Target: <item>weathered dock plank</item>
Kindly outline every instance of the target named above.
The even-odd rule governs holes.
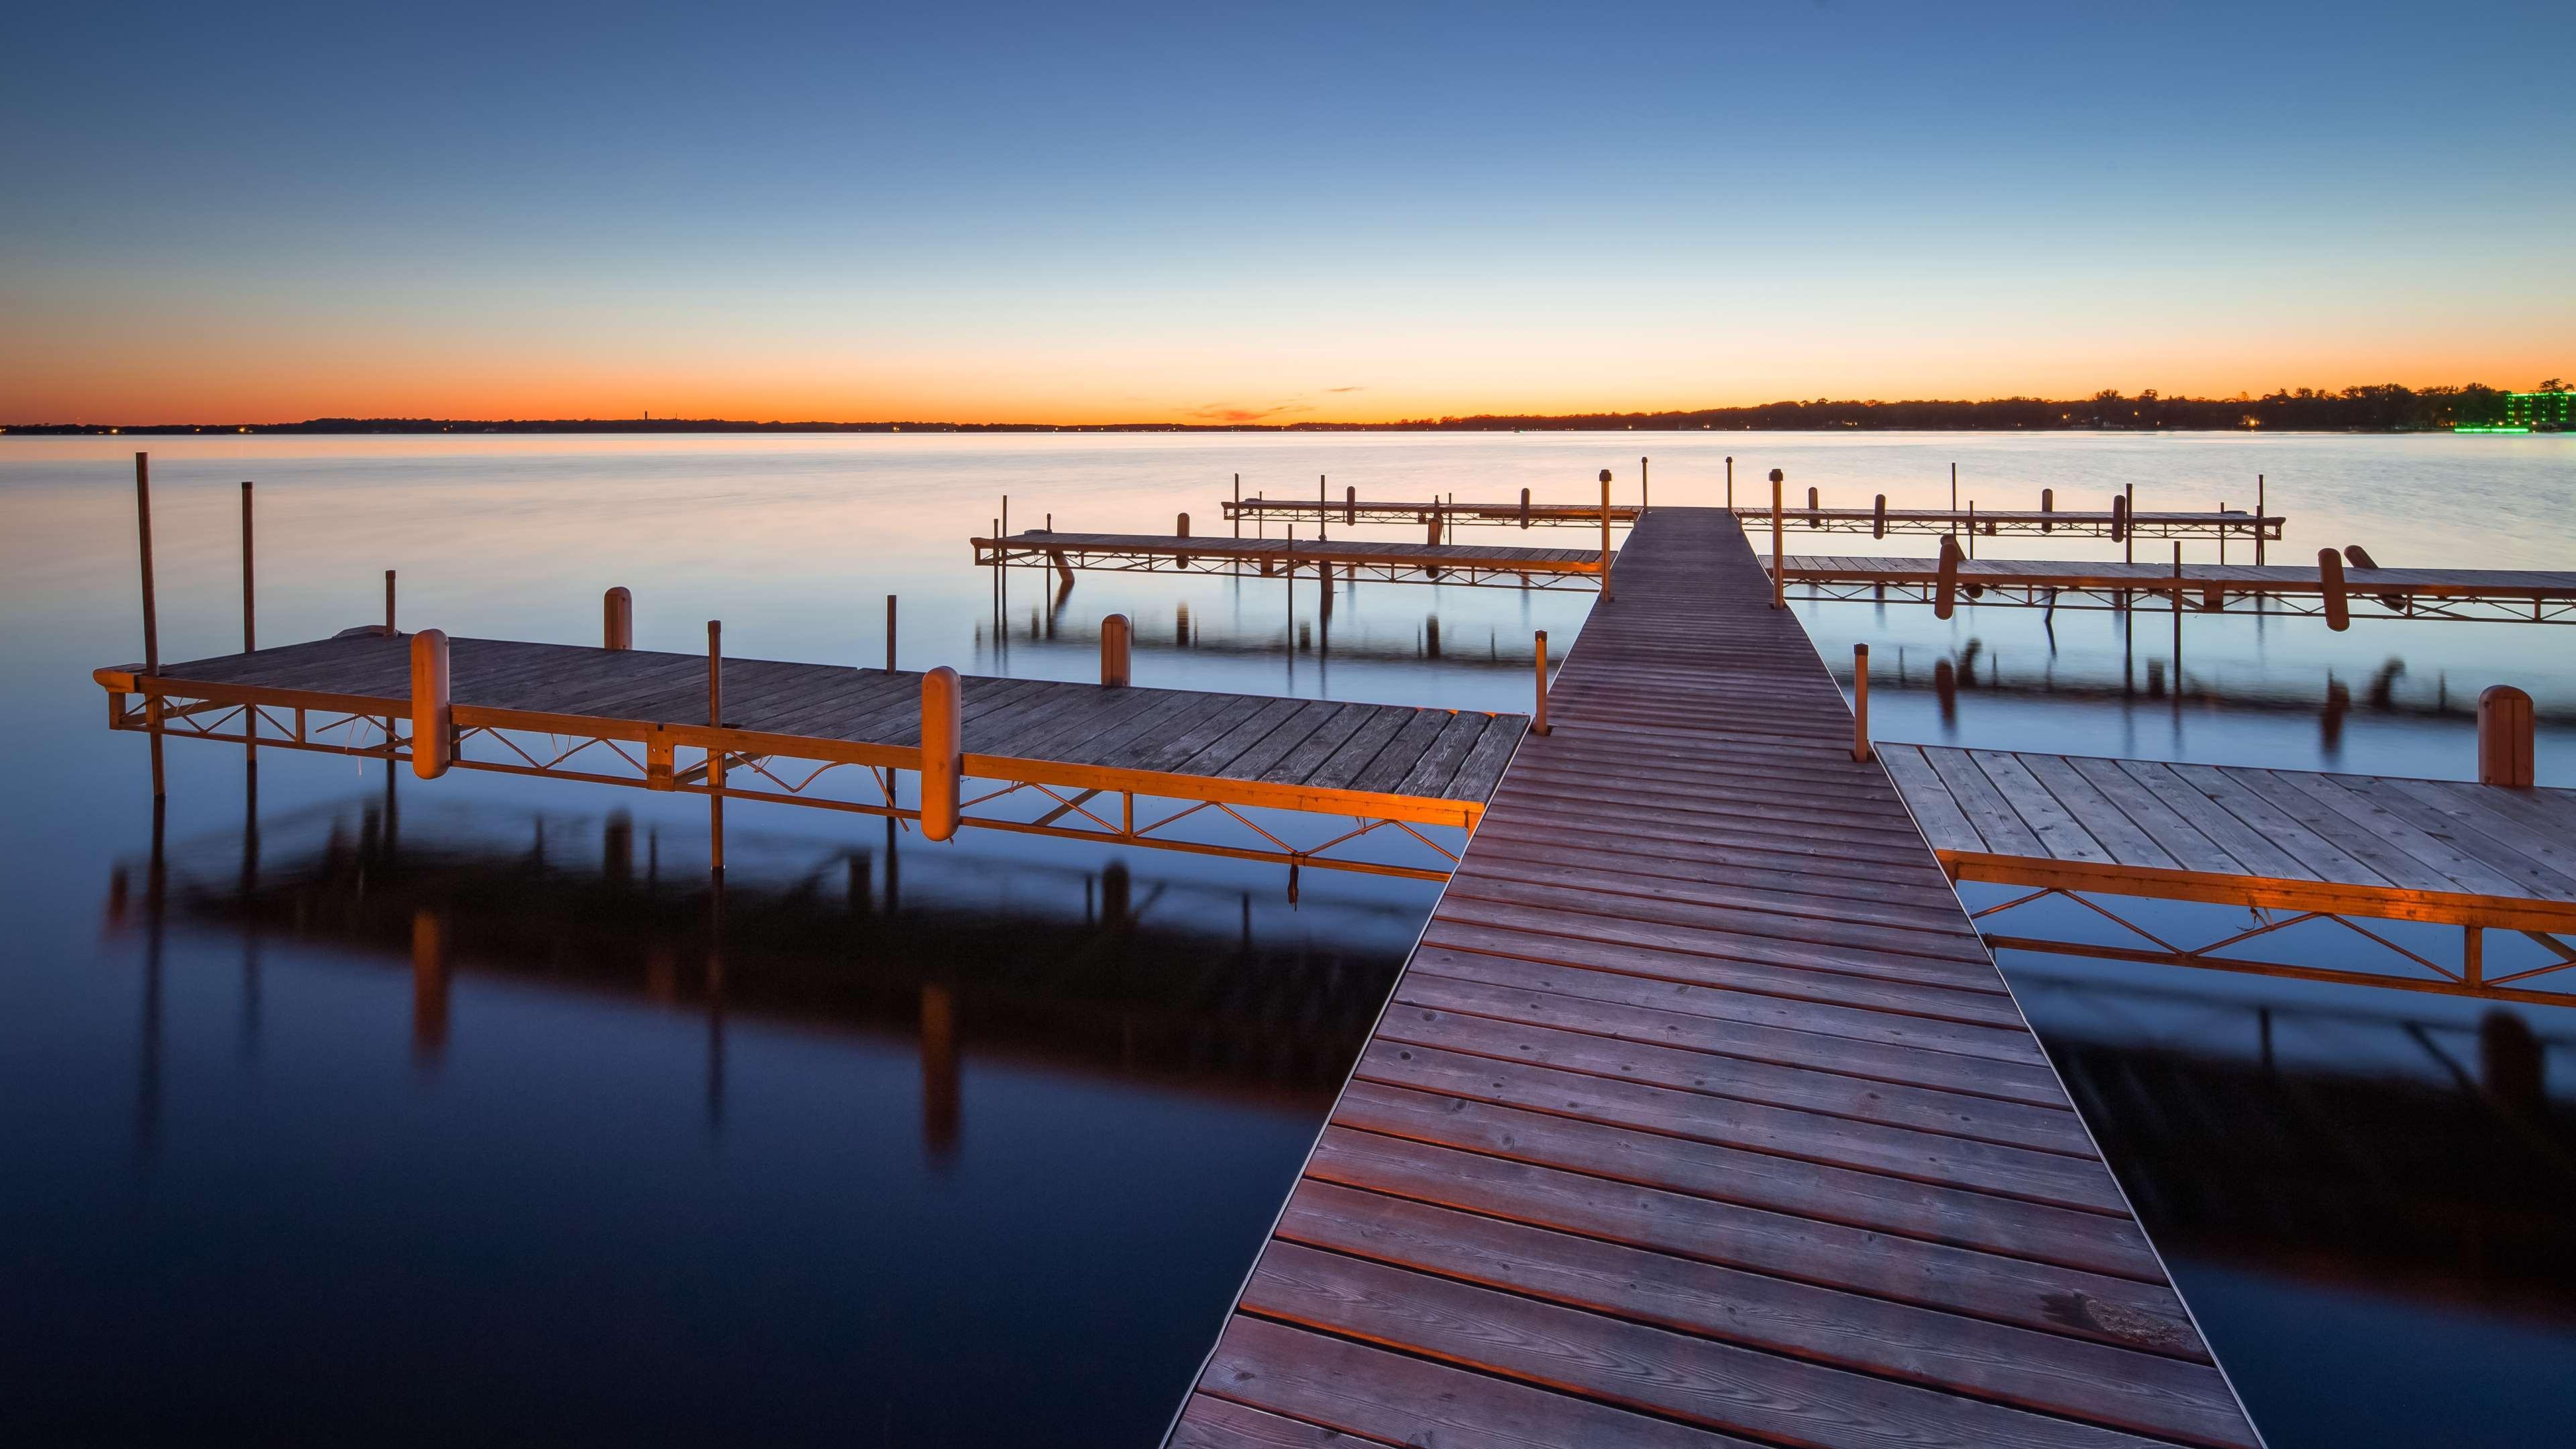
[[[1596,609],[1550,692],[1554,732],[1521,745],[1179,1419],[1173,1443],[1302,1442],[1293,1426],[1373,1438],[1593,1444],[2251,1444],[2258,1442],[1884,771],[1851,760],[1841,695],[1723,510],[1654,510],[1641,521],[1617,563],[1616,602]]]

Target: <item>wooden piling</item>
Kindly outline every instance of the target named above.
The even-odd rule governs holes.
[[[1356,490],[1355,485],[1346,485],[1345,511],[1346,515],[1346,525],[1356,526]]]
[[[1954,513],[1958,511],[1957,481],[1957,466],[1954,461],[1950,466],[1950,510]]]
[[[1534,636],[1535,684],[1534,708],[1530,728],[1531,733],[1544,736],[1551,733],[1547,718],[1547,704],[1549,681],[1547,654],[1547,632],[1539,629]]]
[[[1977,526],[1974,502],[1971,498],[1967,510],[1967,546],[1968,556],[1973,558],[1975,554]]]
[[[1772,488],[1771,524],[1772,545],[1772,608],[1785,608],[1785,552],[1783,540],[1782,486],[1784,481],[1783,470],[1775,468],[1768,473]]]
[[[615,586],[605,591],[603,598],[603,648],[614,651],[630,651],[633,645],[631,592],[625,586]]]
[[[2129,534],[2128,500],[2125,495],[2115,495],[2111,503],[2111,535],[2114,541],[2126,542]]]
[[[147,452],[134,453],[135,465],[141,593],[145,655],[144,672],[148,677],[159,674],[155,577]],[[148,738],[153,796],[157,802],[166,796],[166,779],[161,728],[163,704],[156,690],[146,688],[144,706]]]
[[[1944,534],[1940,544],[1934,612],[1937,618],[1945,620],[1953,615],[1958,591],[1961,550],[1955,535]]]
[[[1519,515],[1519,528],[1526,530],[1531,526],[1530,512],[1531,504],[1531,490],[1525,486],[1520,492]]]
[[[1131,678],[1131,651],[1132,629],[1130,618],[1122,613],[1113,613],[1103,618],[1100,631],[1100,665],[1099,682],[1104,687],[1122,688],[1129,685]]]
[[[2045,515],[2053,512],[2053,488],[2043,488],[2041,495],[2041,512]],[[2045,534],[2053,531],[2053,523],[2044,517],[2041,524],[2041,531]]]
[[[940,666],[922,675],[921,714],[920,813],[924,836],[937,842],[953,838],[961,823],[962,777],[962,732],[960,686],[957,674],[949,666]]]
[[[1883,539],[1886,535],[1887,501],[1885,493],[1875,495],[1873,514],[1873,538]]]
[[[2331,548],[2322,548],[2317,555],[2324,600],[2325,617],[2330,629],[2340,632],[2348,628],[2350,619],[2342,556]]]
[[[2124,485],[2120,513],[2120,528],[2124,547],[2124,561],[2134,562],[2134,484]]]
[[[711,744],[706,755],[706,776],[709,788],[711,870],[720,875],[724,868],[723,792],[725,783],[725,751]],[[720,621],[710,620],[707,625],[709,725],[722,729],[722,675]]]
[[[897,594],[889,593],[886,598],[885,670],[891,674],[897,670]]]
[[[1807,506],[1808,515],[1807,525],[1811,530],[1820,527],[1820,521],[1817,515],[1820,505],[1820,493],[1818,487],[1810,486],[1807,491],[1808,495]]]
[[[1233,474],[1233,498],[1236,506],[1233,512],[1233,536],[1240,538],[1240,472]]]
[[[1176,515],[1176,535],[1183,538],[1190,537],[1190,514],[1183,512]],[[1189,567],[1190,555],[1180,555],[1177,559],[1177,566],[1184,571]]]
[[[1640,477],[1641,493],[1639,515],[1641,521],[1650,501],[1650,491],[1648,475],[1649,458],[1640,456]]]
[[[1602,604],[1606,605],[1612,602],[1611,492],[1612,472],[1604,468],[1599,474],[1601,489],[1601,581],[1600,596]]]
[[[2265,544],[2268,526],[2265,520],[2265,475],[2258,473],[2258,500],[2256,512],[2256,523],[2257,567],[2265,563]]]
[[[384,593],[385,615],[382,631],[383,635],[389,638],[397,636],[396,615],[396,571],[388,568],[384,575]]]
[[[1725,458],[1726,494],[1726,501],[1730,514],[1734,506],[1733,469],[1733,459],[1731,455]]]
[[[254,583],[254,539],[253,482],[246,480],[241,483],[242,594],[243,648],[245,653],[256,651]]]
[[[435,779],[446,773],[453,759],[454,736],[448,639],[440,629],[427,629],[413,634],[410,649],[410,707],[411,751],[414,773],[421,779]]]
[[[2533,702],[2524,690],[2499,684],[2483,690],[2478,700],[2478,776],[2480,784],[2525,789],[2536,784],[2535,725]]]
[[[1872,756],[1868,717],[1869,645],[1857,642],[1854,646],[1854,680],[1852,702],[1854,725],[1852,755],[1855,762],[1867,762]]]

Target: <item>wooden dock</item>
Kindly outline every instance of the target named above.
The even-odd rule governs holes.
[[[2259,1441],[1884,770],[1851,759],[1851,720],[1840,693],[1724,510],[1656,509],[1638,527],[1552,693],[1553,735],[1528,739],[1505,775],[1174,1428],[1175,1445],[1417,1444],[2252,1445]]]
[[[1957,880],[2032,887],[2032,891],[1979,912],[1989,945],[2490,998],[2566,1004],[2576,996],[2525,985],[2576,966],[2576,791],[1885,743],[1878,750],[1946,870]],[[2339,922],[2376,943],[2397,973],[2285,964],[2256,958],[2247,943],[2316,920]],[[2175,943],[2178,926],[2133,923],[2091,899],[2103,895],[2243,906],[2281,914],[2252,924],[2231,920],[2215,942],[2194,947]],[[1999,923],[2008,911],[2036,921],[2035,903],[2071,896],[2124,928],[2136,937],[2108,942],[2035,935]],[[2370,919],[2460,926],[2458,953],[2431,956],[2359,923]],[[2490,970],[2484,934],[2516,932],[2540,948],[2539,965]]]
[[[1004,538],[978,537],[970,540],[977,565],[1052,569],[1068,582],[1076,569],[1132,573],[1179,573],[1239,577],[1320,578],[1327,569],[1350,581],[1553,589],[1597,590],[1605,561],[1604,549],[1530,548],[1352,540],[1090,534],[1031,530]]]
[[[2576,624],[2576,572],[2348,567],[2329,575],[2319,566],[1966,559],[1956,564],[1957,597],[1986,606],[2112,610],[2148,606],[2198,613],[2263,610],[2269,613],[2331,617],[2337,598],[2349,617]],[[1808,597],[1830,600],[1939,604],[1942,569],[1936,558],[1787,555],[1782,570],[1790,585]]]
[[[964,777],[992,787],[966,804],[964,824],[1428,878],[1445,877],[1444,861],[1402,868],[1353,858],[1350,845],[1385,826],[1447,856],[1413,825],[1470,829],[1527,726],[1522,715],[1033,680],[965,677],[960,684]],[[455,766],[919,818],[897,789],[897,773],[921,771],[924,676],[919,672],[731,658],[526,642],[455,637],[449,643]],[[412,759],[412,638],[369,629],[306,643],[165,665],[155,675],[134,664],[98,670],[114,728],[391,759]],[[1261,808],[1354,818],[1357,827],[1335,822],[1331,847],[1299,848],[1234,812]],[[1269,843],[1242,847],[1185,839],[1171,828],[1204,809],[1235,818]],[[842,767],[857,767],[877,799],[832,797],[812,787]],[[1175,813],[1138,810],[1138,800],[1187,802]],[[721,713],[711,720],[711,694],[721,678]]]
[[[2053,535],[2072,538],[2219,538],[2279,542],[2286,517],[2233,510],[2116,512],[2109,510],[2025,510],[1789,507],[1781,511],[1785,526],[1802,530],[1887,535]],[[1598,526],[1603,510],[1600,504],[1277,498],[1255,497],[1221,503],[1227,519],[1265,524],[1273,521],[1347,527],[1369,524],[1425,527],[1439,519],[1446,526]],[[1733,511],[1748,527],[1767,527],[1771,509],[1741,505]],[[1632,524],[1642,511],[1637,505],[1612,504],[1609,511],[1614,523]]]

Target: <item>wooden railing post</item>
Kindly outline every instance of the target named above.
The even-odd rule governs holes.
[[[1356,490],[1355,485],[1346,485],[1345,509],[1346,525],[1356,525]]]
[[[1640,511],[1641,520],[1646,509],[1650,506],[1649,459],[1641,455],[1640,462],[1640,484],[1641,488]]]
[[[2112,523],[2112,537],[2114,541],[2126,542],[2129,533],[2128,516],[2128,502],[2125,495],[2115,495],[2111,503]]]
[[[615,586],[607,590],[603,597],[603,648],[612,651],[627,651],[633,649],[631,592],[625,586]]]
[[[1183,512],[1176,515],[1176,535],[1186,540],[1191,534],[1189,513]],[[1177,557],[1176,564],[1179,569],[1185,570],[1189,567],[1190,555],[1182,554]]]
[[[1818,514],[1820,510],[1820,491],[1816,486],[1810,486],[1808,490],[1807,508],[1808,512],[1807,526],[1813,529],[1820,527]]]
[[[1958,590],[1961,554],[1956,535],[1946,533],[1941,539],[1934,606],[1936,618],[1947,620],[1953,615]]]
[[[1887,499],[1885,493],[1875,495],[1873,511],[1873,538],[1882,539],[1886,536],[1887,526]]]
[[[396,617],[396,570],[387,569],[384,578],[385,616],[382,635],[389,638],[397,636]]]
[[[2331,547],[2319,549],[2318,562],[2324,602],[2324,611],[2329,629],[2340,632],[2348,629],[2350,620],[2342,556]]]
[[[1132,630],[1130,618],[1122,613],[1113,613],[1102,620],[1100,635],[1100,684],[1104,687],[1127,687],[1131,678],[1131,650]]]
[[[886,630],[885,669],[889,674],[897,670],[897,594],[889,593],[886,597]]]
[[[1233,495],[1234,507],[1231,511],[1233,526],[1233,536],[1240,538],[1240,472],[1233,474]]]
[[[1606,605],[1612,602],[1612,581],[1613,559],[1611,543],[1611,492],[1612,472],[1604,468],[1599,474],[1601,489],[1601,602]]]
[[[2258,500],[2256,512],[2256,524],[2257,566],[2262,566],[2266,559],[2266,539],[2268,535],[2268,525],[2265,520],[2265,475],[2258,473]]]
[[[711,870],[719,874],[724,870],[724,833],[723,810],[726,753],[720,740],[710,742],[706,755],[706,771],[709,788]],[[709,724],[712,729],[721,729],[724,724],[722,709],[722,678],[720,621],[711,620],[707,623]]]
[[[436,779],[447,771],[453,759],[454,736],[448,639],[441,630],[429,629],[413,634],[410,649],[410,715],[412,764],[417,778]]]
[[[147,452],[134,453],[144,645],[144,672],[147,677],[158,675],[157,607]],[[156,801],[166,796],[166,780],[161,729],[164,705],[156,686],[146,685],[144,707],[149,747],[152,790]]]
[[[949,666],[940,666],[922,675],[921,708],[920,814],[924,835],[935,842],[953,838],[961,823],[962,773],[962,736],[960,686],[957,674]]]
[[[1531,490],[1525,486],[1520,492],[1519,513],[1519,527],[1525,530],[1531,526]]]
[[[2043,488],[2041,495],[2041,511],[2044,516],[2053,512],[2053,488]],[[2043,516],[2041,531],[2047,533],[2053,532],[2053,521]]]
[[[1726,505],[1731,514],[1734,507],[1733,467],[1733,459],[1730,455],[1725,458],[1726,498]]]
[[[1547,654],[1547,632],[1539,629],[1534,636],[1535,680],[1535,696],[1531,732],[1543,736],[1550,733],[1547,715],[1547,703],[1549,680]]]
[[[1783,538],[1782,488],[1784,481],[1784,470],[1773,468],[1769,474],[1772,490],[1771,524],[1772,544],[1772,608],[1785,608],[1785,554]]]
[[[1856,762],[1867,762],[1872,756],[1869,726],[1869,645],[1857,642],[1854,647],[1854,670],[1853,707],[1854,729],[1852,756]]]
[[[2517,687],[2498,685],[2484,689],[2478,700],[2478,776],[2480,784],[2516,788],[2532,788],[2536,778],[2534,705],[2529,695]]]
[[[246,480],[241,483],[242,584],[243,652],[255,652],[254,539],[253,482]],[[255,725],[256,711],[247,711],[248,716]]]

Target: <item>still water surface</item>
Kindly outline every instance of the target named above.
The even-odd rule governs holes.
[[[1435,894],[1433,886],[1308,870],[1293,901],[1276,866],[975,833],[938,847],[854,817],[738,805],[721,898],[707,886],[704,811],[669,796],[463,773],[429,784],[326,756],[176,743],[158,863],[141,740],[105,732],[90,668],[138,658],[129,449],[117,438],[0,445],[0,724],[12,746],[0,871],[0,1402],[45,1440],[135,1441],[247,1432],[396,1439],[1150,1442],[1179,1398]],[[1601,466],[1631,498],[1644,452],[1658,503],[1722,502],[1729,454],[1745,499],[1771,466],[1837,504],[1942,505],[1956,463],[1963,503],[2091,507],[2131,484],[2143,509],[2268,505],[2291,519],[2277,562],[2357,541],[2389,565],[2576,567],[2576,441],[2562,438],[1222,435],[152,440],[164,658],[239,648],[238,482],[259,482],[260,638],[289,643],[378,617],[383,568],[398,568],[405,627],[587,643],[608,585],[634,590],[638,646],[695,652],[716,617],[734,656],[880,663],[883,595],[902,595],[903,663],[1027,677],[1088,678],[1104,613],[1136,618],[1138,682],[1408,703],[1526,707],[1532,629],[1576,636],[1581,596],[1360,584],[1321,618],[1312,584],[1085,575],[1066,599],[1032,573],[997,591],[966,550],[1009,501],[1013,527],[1216,532],[1233,475],[1263,491],[1580,499]],[[2366,990],[2009,955],[2005,967],[2272,1444],[2480,1442],[2542,1432],[2576,1409],[2574,1014]],[[2189,618],[2178,663],[2162,620],[1833,603],[1801,610],[1829,662],[1869,641],[1881,737],[2237,763],[2464,777],[2477,690],[2511,681],[2540,701],[2543,783],[2576,784],[2576,650],[2555,627]],[[2015,538],[1983,545],[2002,556],[2115,557],[2110,543]],[[2540,1092],[2498,1091],[2491,1056],[2537,1045]],[[1478,530],[1466,541],[1562,543],[1572,534]],[[2348,965],[2349,944],[2318,938],[2287,948]],[[1866,551],[1866,537],[1818,535],[1815,552]]]

